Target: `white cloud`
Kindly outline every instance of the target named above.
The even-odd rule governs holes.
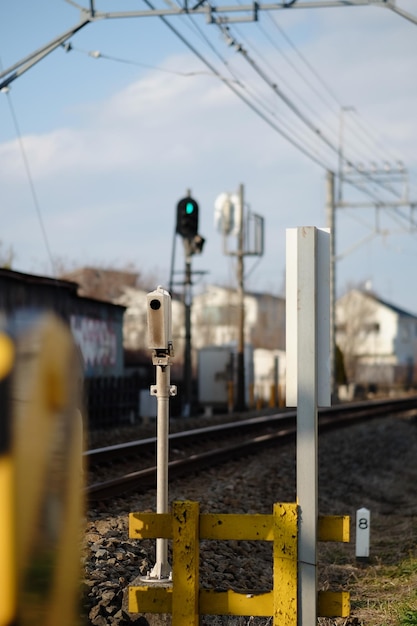
[[[261,288],[275,279],[281,285],[284,258],[285,228],[300,225],[325,225],[325,172],[303,156],[243,105],[220,80],[204,74],[189,78],[150,70],[106,99],[65,105],[76,110],[76,120],[40,133],[34,128],[22,136],[53,252],[88,262],[102,258],[135,260],[147,270],[154,265],[169,269],[176,203],[190,186],[201,206],[201,232],[208,240],[203,256],[194,259],[195,267],[212,270],[208,280],[227,275],[230,260],[223,257],[221,240],[213,227],[213,199],[224,190],[234,191],[242,181],[252,209],[266,217],[266,253],[252,277],[254,286]],[[414,29],[389,12],[374,7],[370,8],[278,12],[284,27],[344,104],[357,106],[359,111],[397,152],[416,160],[417,127],[415,117],[417,82],[413,77],[417,47]],[[0,182],[9,218],[1,238],[15,246],[19,263],[32,269],[32,259],[46,255],[40,236],[36,235],[37,223],[17,141],[0,142]],[[169,57],[161,65],[169,69],[205,71],[189,54]],[[276,108],[278,119],[289,119],[276,98],[262,86],[261,97]],[[304,112],[319,104],[303,83],[298,84],[306,101]],[[340,275],[360,272],[352,256],[341,269]],[[335,104],[336,115],[326,116],[337,144],[338,108]],[[232,66],[242,72],[245,65],[229,54]],[[281,62],[280,57],[269,50],[271,64]],[[290,69],[281,67],[290,81],[294,79]],[[249,25],[244,33],[257,33],[255,25]],[[181,245],[177,246],[177,261],[181,265]],[[45,99],[46,110],[53,105]],[[246,67],[244,77],[252,74]],[[417,310],[417,299],[411,308]]]

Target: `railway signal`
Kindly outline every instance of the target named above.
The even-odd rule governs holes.
[[[194,254],[201,254],[204,246],[205,240],[202,236],[197,234],[193,238],[191,242],[191,253]]]
[[[197,235],[198,229],[199,207],[197,202],[189,196],[180,200],[177,205],[177,217],[176,232],[186,239],[191,240]]]
[[[172,279],[174,271],[175,248],[176,236],[178,234],[182,236],[185,260],[184,283],[183,281],[184,291],[183,297],[185,313],[184,317],[185,323],[184,364],[183,372],[184,392],[183,407],[182,411],[184,416],[189,416],[191,409],[192,383],[191,379],[192,375],[191,358],[191,332],[192,276],[193,272],[191,267],[192,257],[197,254],[201,254],[206,240],[198,233],[199,221],[199,206],[197,202],[191,195],[191,189],[186,189],[186,196],[178,201],[177,206],[177,216],[174,237],[170,284],[169,291],[172,291]]]

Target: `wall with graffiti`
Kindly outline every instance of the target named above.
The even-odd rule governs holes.
[[[71,315],[70,320],[71,330],[75,340],[80,349],[84,363],[85,375],[90,376],[117,376],[122,374],[123,365],[120,350],[122,343],[122,339],[118,335],[120,331],[119,325],[112,321],[78,315]]]

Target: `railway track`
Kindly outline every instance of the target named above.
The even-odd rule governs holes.
[[[296,432],[296,410],[288,410],[273,415],[258,417],[175,433],[169,435],[170,458],[169,467],[169,481],[238,458],[257,453],[266,446],[281,445],[295,438]],[[130,465],[135,464],[135,471],[126,471],[116,477],[101,479],[90,484],[86,489],[86,496],[91,501],[120,496],[128,491],[143,492],[156,487],[156,470],[155,461],[156,437],[91,450],[84,454],[91,472],[95,475],[98,467],[111,465],[113,473],[116,465],[129,459]],[[417,410],[417,396],[404,398],[345,404],[319,410],[319,433],[380,417]]]

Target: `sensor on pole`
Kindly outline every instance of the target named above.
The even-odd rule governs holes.
[[[150,394],[157,397],[157,513],[168,513],[168,446],[169,424],[169,398],[176,395],[176,386],[170,384],[170,365],[173,354],[172,335],[172,310],[171,295],[159,285],[156,290],[147,294],[148,343],[148,347],[153,350],[152,361],[156,368],[156,384],[151,386]],[[153,568],[144,579],[147,582],[162,583],[171,581],[172,575],[171,567],[168,558],[168,539],[158,538],[156,542],[156,561]]]

